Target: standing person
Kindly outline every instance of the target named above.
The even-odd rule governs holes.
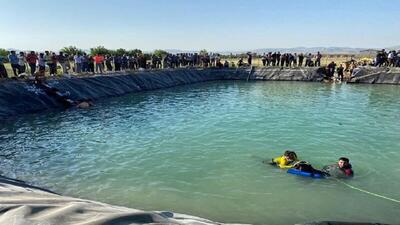
[[[25,54],[24,52],[20,52],[19,56],[18,57],[19,71],[18,75],[23,74],[21,73],[25,73],[26,69],[26,59]]]
[[[286,52],[284,55],[283,53],[280,57],[280,65],[282,69],[284,66],[284,64],[286,60]],[[279,60],[278,63],[279,65]]]
[[[74,60],[75,68],[74,66],[75,70],[75,73],[80,74],[82,71],[82,57],[80,53],[76,53],[78,54],[74,56]]]
[[[397,67],[400,67],[400,51],[399,49],[396,53],[396,58],[395,56],[396,60],[395,58],[396,64],[395,66]]]
[[[332,61],[328,66],[328,75],[329,77],[333,77],[334,75],[335,70],[336,66],[335,62]]]
[[[264,53],[261,59],[262,61],[263,66],[265,67],[267,63],[267,58],[265,53]]]
[[[111,56],[107,55],[105,59],[106,64],[107,72],[112,72],[112,60],[113,60]],[[133,68],[133,65],[132,66]]]
[[[91,56],[87,57],[88,65],[88,71],[93,74],[94,74],[95,70],[95,66],[93,57],[89,57]]]
[[[318,50],[316,57],[315,66],[321,67],[320,66],[321,64],[321,60],[322,56]]]
[[[81,72],[85,72],[83,73],[89,72],[88,57],[86,53],[83,53],[83,55],[80,54],[81,60]]]
[[[65,61],[65,65],[67,74],[68,74],[70,69],[71,69],[70,58],[71,58],[68,54],[64,54]]]
[[[293,67],[297,67],[297,53],[294,53],[293,58]]]
[[[15,77],[17,77],[19,72],[20,72],[19,63],[19,61],[18,56],[17,56],[15,51],[11,51],[9,55],[8,54],[8,58],[10,63]],[[17,72],[18,69],[18,74]]]
[[[59,64],[60,64],[62,68],[63,74],[68,74],[67,66],[66,63],[67,59],[64,54],[63,52],[59,52],[59,55],[57,56]]]
[[[49,51],[45,51],[45,56],[44,56],[46,64],[47,64],[50,70],[50,75],[52,75],[51,73],[53,65],[52,63],[53,63],[52,59],[51,59],[52,57]]]
[[[57,55],[53,52],[51,56],[51,60],[50,75],[52,76],[57,75],[57,64],[58,60]]]
[[[304,57],[303,53],[300,53],[298,57],[298,66],[301,67],[302,67],[303,63]]]
[[[388,60],[388,66],[391,67],[389,66],[394,66],[395,64],[395,60],[394,62],[395,58],[395,53],[397,52],[393,51],[390,51],[387,58]]]
[[[103,73],[103,69],[104,57],[102,55],[98,54],[95,54],[97,55],[93,57],[94,63],[95,61],[96,69],[96,73]]]
[[[39,72],[39,73],[44,75],[45,74],[45,70],[46,62],[44,53],[40,53],[38,58]]]
[[[281,58],[281,54],[278,50],[278,53],[276,55],[276,66],[279,66]]]
[[[292,54],[288,53],[286,54],[284,55],[286,55],[285,58],[285,66],[288,67],[290,66],[290,55]]]
[[[124,54],[121,59],[122,61],[121,65],[122,69],[123,70],[127,70],[128,68],[128,59],[126,55],[127,54]]]
[[[249,66],[253,65],[252,64],[252,56],[251,52],[248,52],[247,54],[248,56],[247,61]]]
[[[8,74],[6,69],[4,65],[4,64],[3,60],[4,61],[3,57],[0,56],[0,78],[8,78]]]
[[[33,51],[32,51],[27,55],[26,59],[30,68],[31,75],[33,76],[36,71],[36,66],[38,59],[38,58],[35,52]]]
[[[267,66],[270,66],[272,61],[272,52],[269,52],[267,55]]]
[[[310,52],[306,57],[305,67],[306,66],[310,67],[313,66],[312,61],[312,55]]]
[[[121,66],[122,60],[120,56],[117,55],[113,57],[114,61],[115,69],[115,71],[119,71],[121,70]]]
[[[275,51],[272,55],[271,53],[271,58],[272,66],[275,66],[276,65],[276,61],[277,55]]]
[[[337,68],[338,78],[341,80],[339,81],[343,81],[344,73],[344,68],[342,64],[340,64],[341,65]]]

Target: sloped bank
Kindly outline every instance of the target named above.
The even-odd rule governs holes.
[[[400,83],[400,68],[386,67],[371,67],[367,66],[369,67],[361,67],[354,69],[352,76],[352,77],[348,83],[356,83],[377,84],[394,84],[399,85]]]
[[[52,225],[65,225],[78,224],[93,225],[130,224],[159,224],[182,225],[215,225],[224,224],[202,218],[188,215],[164,211],[146,211],[111,205],[94,201],[62,196],[44,189],[29,185],[21,181],[0,176],[0,224],[4,224],[23,225],[28,224],[37,225],[41,224]],[[315,222],[305,223],[302,225],[371,225],[379,223],[362,223],[344,222],[325,221],[321,222]],[[269,225],[268,220],[264,224]]]
[[[59,90],[59,92],[64,94],[70,99],[75,101],[79,100],[88,99],[96,100],[108,97],[120,96],[129,93],[164,88],[200,82],[219,80],[277,80],[300,81],[321,81],[323,76],[316,68],[300,68],[292,69],[270,68],[259,69],[249,68],[242,68],[240,69],[186,69],[164,70],[155,70],[134,72],[125,74],[101,75],[88,77],[52,79],[48,80],[48,85]],[[54,96],[50,96],[42,89],[31,82],[19,81],[9,81],[0,84],[0,119],[21,114],[41,111],[52,108],[65,107]]]

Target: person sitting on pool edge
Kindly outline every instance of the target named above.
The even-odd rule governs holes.
[[[325,166],[323,167],[322,171],[328,174],[333,177],[340,178],[346,178],[353,177],[354,175],[354,173],[352,169],[352,165],[350,164],[349,159],[345,157],[340,157],[342,158],[339,158],[338,162],[334,164]]]
[[[289,150],[285,151],[283,155],[272,159],[271,165],[275,165],[283,169],[285,169],[292,168],[294,163],[298,161],[298,159],[296,153],[293,151],[287,151]]]

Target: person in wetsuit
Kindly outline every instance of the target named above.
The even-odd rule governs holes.
[[[349,159],[345,157],[340,157],[342,158],[339,158],[338,162],[334,164],[325,166],[323,167],[322,171],[328,174],[333,177],[340,178],[346,178],[353,177],[354,175],[354,171],[352,170],[352,166],[349,161]]]
[[[305,161],[299,161],[293,164],[293,168],[299,170],[303,172],[306,172],[311,174],[311,176],[314,176],[316,174],[323,176],[329,176],[329,174],[323,171],[313,168],[311,164]]]

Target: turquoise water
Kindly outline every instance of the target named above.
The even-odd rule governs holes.
[[[341,156],[349,156],[355,171],[355,178],[345,181],[350,185],[394,199],[400,199],[400,137],[400,87],[388,85],[340,85],[294,82],[241,82],[228,81],[204,83],[133,94],[126,96],[98,101],[93,108],[86,110],[70,110],[28,115],[0,123],[0,140],[1,146],[0,169],[4,175],[19,178],[63,194],[146,210],[167,210],[204,217],[221,222],[264,224],[291,224],[316,220],[331,220],[399,223],[400,204],[395,202],[355,190],[332,179],[316,180],[290,175],[279,169],[260,163],[264,160],[280,155],[285,149],[295,150],[301,159],[309,161],[317,168],[333,163]]]

